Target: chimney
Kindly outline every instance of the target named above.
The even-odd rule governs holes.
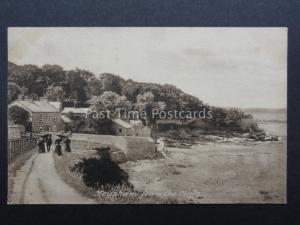
[[[18,100],[22,101],[23,99],[24,101],[24,95],[23,94],[19,94],[18,96]]]
[[[40,101],[44,102],[48,102],[48,97],[44,96],[45,97],[40,97]]]

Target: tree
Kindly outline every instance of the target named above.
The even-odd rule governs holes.
[[[99,76],[99,80],[101,80],[102,84],[102,88],[103,92],[107,91],[111,91],[116,93],[120,95],[121,95],[123,91],[123,87],[125,83],[125,82],[121,77],[108,73],[104,73]]]
[[[64,81],[65,77],[65,73],[62,67],[58,65],[54,65],[44,64],[41,69],[42,71],[43,77],[47,77],[48,83],[48,85],[52,85],[55,86],[60,85],[60,83]]]
[[[25,89],[26,91],[22,94],[28,94],[35,93],[41,96],[44,94],[47,87],[47,82],[44,76],[43,75],[42,71],[38,66],[27,64],[29,65],[20,66],[10,63],[8,69],[8,78],[10,82],[14,82],[15,83],[21,87],[25,87],[24,91]]]
[[[30,116],[29,112],[18,106],[11,106],[13,107],[9,108],[8,115],[9,120],[14,122],[16,124],[20,124],[24,125],[27,131],[29,131],[31,126],[31,122],[29,120]]]
[[[225,116],[224,123],[225,123],[227,127],[234,128],[239,128],[240,126],[241,121],[245,116],[245,114],[240,110],[236,108],[231,108],[226,111],[226,118]]]
[[[153,111],[156,110],[160,111],[165,110],[166,106],[167,105],[163,102],[159,101],[160,102],[155,102],[154,99],[154,95],[151,93],[153,92],[146,92],[142,94],[139,94],[137,97],[137,103],[135,104],[135,108],[141,113],[144,111],[146,115],[146,118],[140,118],[143,123],[148,125],[149,127],[153,128],[154,125],[157,119],[159,119],[157,114],[153,115]]]
[[[199,110],[203,109],[203,103],[197,98],[191,95],[189,95],[184,93],[180,93],[178,99],[178,104],[179,102],[178,110],[187,111],[192,111],[190,112],[197,111],[201,111]]]
[[[115,93],[110,91],[106,91],[100,96],[98,96],[93,99],[92,108],[92,109],[97,110],[108,110],[112,112],[114,112],[116,109],[121,108],[129,110],[131,107],[131,103],[127,100],[126,96],[121,96]]]
[[[59,100],[57,101],[62,101],[64,100],[66,95],[64,90],[63,87],[59,86],[49,86],[47,89],[47,90],[46,94],[49,99],[53,101]]]
[[[218,107],[213,107],[212,110],[212,121],[215,126],[219,128],[224,127],[225,127],[226,111],[225,109]]]
[[[136,97],[141,93],[141,87],[138,83],[134,82],[131,80],[127,80],[126,83],[123,88],[123,93],[127,98],[127,99],[133,103],[137,102],[136,101]]]
[[[105,115],[104,118],[97,117],[93,117],[93,113],[89,115],[90,126],[98,133],[103,134],[113,134],[113,130],[111,129],[111,125],[112,123],[109,117],[114,116],[118,109],[122,109],[129,110],[131,107],[131,103],[127,100],[126,96],[121,96],[113,92],[109,91],[108,91],[103,93],[103,94],[99,96],[94,97],[93,96],[91,110],[99,113],[104,113],[101,115]],[[110,115],[108,116],[106,112],[105,114],[105,111],[109,111]]]
[[[7,94],[8,100],[7,98],[8,102],[9,103],[10,103],[18,98],[18,95],[22,93],[22,90],[21,89],[17,84],[9,82],[8,85],[8,96]]]
[[[66,94],[69,98],[74,100],[77,101],[84,102],[88,99],[87,86],[87,82],[82,76],[81,71],[77,69],[78,70],[71,70],[67,72],[65,81],[62,85]]]
[[[137,97],[137,102],[140,103],[153,103],[154,101],[154,96],[152,92],[146,92],[142,94],[139,94]]]
[[[103,94],[103,88],[101,80],[97,79],[98,78],[95,78],[91,79],[91,80],[88,85],[89,85],[89,88],[92,96],[98,96],[102,94]]]
[[[117,116],[117,113],[121,113],[122,112],[118,110],[129,110],[131,109],[131,105],[130,101],[127,100],[126,96],[121,96],[113,92],[109,91],[108,92],[104,92],[101,96],[94,97],[92,101],[92,104],[91,109],[99,113],[101,112],[108,111],[110,115],[106,115],[105,118],[109,117],[113,117]]]

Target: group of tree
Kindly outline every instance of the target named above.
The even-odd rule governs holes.
[[[152,117],[150,112],[154,109],[169,111],[199,111],[204,109],[213,111],[213,117],[211,121],[217,127],[232,127],[239,126],[239,122],[245,115],[238,109],[228,109],[213,107],[206,105],[196,97],[185,93],[174,85],[164,84],[164,85],[153,83],[136,82],[130,79],[126,80],[117,75],[106,73],[97,75],[89,71],[76,68],[75,70],[64,70],[60,65],[44,65],[40,67],[33,65],[18,65],[8,62],[8,101],[9,103],[16,99],[21,94],[31,96],[35,99],[41,96],[46,96],[51,100],[64,102],[65,103],[72,102],[72,105],[87,103],[91,104],[93,109],[98,111],[107,110],[113,111],[119,108],[124,108],[130,110],[146,111],[149,118],[143,123],[153,124],[156,119]],[[92,121],[92,125],[98,122]]]
[[[24,65],[20,66],[10,62],[8,64],[8,78],[9,82],[8,89],[8,102],[15,100],[19,94],[39,96],[48,96],[50,100],[68,101],[85,102],[94,98],[102,95],[106,92],[113,92],[121,96],[125,96],[129,102],[133,104],[137,103],[138,99],[137,97],[146,93],[152,93],[153,97],[153,102],[164,102],[166,105],[166,110],[197,110],[204,104],[197,98],[187,94],[182,91],[175,86],[167,84],[163,85],[152,83],[148,83],[136,82],[130,79],[126,80],[117,75],[106,73],[96,75],[89,71],[76,68],[75,70],[64,70],[60,65],[44,65],[40,67],[33,65]]]

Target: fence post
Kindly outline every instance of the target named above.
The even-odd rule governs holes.
[[[36,141],[35,137],[33,137],[27,138],[23,137],[20,139],[14,139],[8,140],[7,151],[7,156],[8,164],[15,160],[15,158],[24,153],[36,147],[37,142]]]

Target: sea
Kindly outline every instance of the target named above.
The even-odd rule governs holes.
[[[286,140],[287,138],[287,110],[285,109],[280,109],[260,108],[249,108],[247,109],[243,109],[244,112],[248,114],[252,114],[259,127],[265,130],[266,134],[270,134],[282,137],[282,139]]]

